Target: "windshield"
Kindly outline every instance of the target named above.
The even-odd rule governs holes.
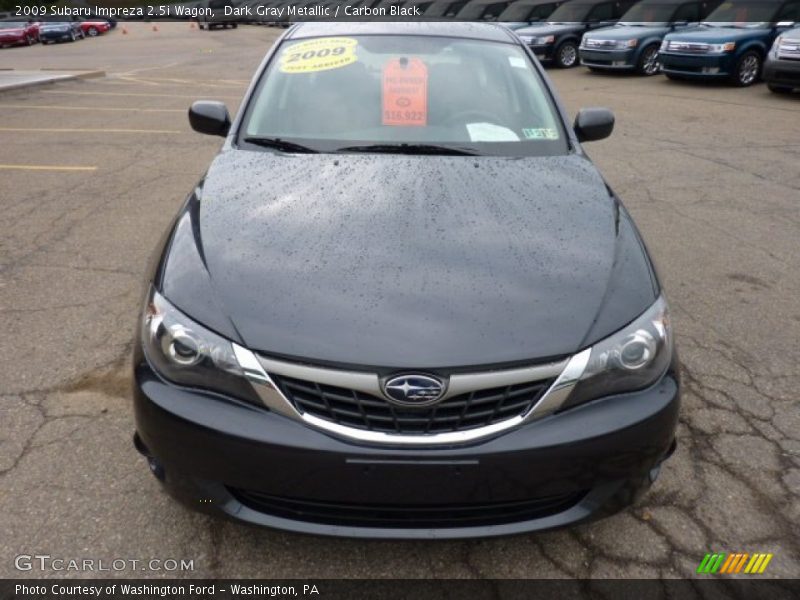
[[[666,23],[671,22],[675,13],[677,6],[673,4],[639,4],[634,6],[626,12],[620,20],[620,24],[630,25],[635,24],[643,24]]]
[[[454,2],[447,0],[436,0],[425,12],[425,17],[454,17],[466,4],[468,0],[458,0]]]
[[[259,138],[300,144],[314,151],[330,152],[361,145],[406,146],[435,145],[468,153],[513,156],[567,153],[567,140],[547,89],[523,50],[517,45],[467,39],[426,36],[368,36],[328,37],[285,42],[278,50],[256,88],[239,131],[239,142]],[[410,147],[399,150],[414,154]]]
[[[552,13],[555,7],[555,3],[535,4],[527,2],[514,2],[500,15],[499,20],[506,22],[524,22],[546,18]]]
[[[707,25],[722,26],[751,25],[773,21],[782,2],[773,2],[762,0],[747,0],[745,1],[737,1],[725,2],[709,15],[706,21]]]
[[[17,29],[25,27],[25,23],[21,22],[0,22],[0,29]]]
[[[511,0],[503,1],[498,0],[497,2],[475,2],[467,4],[458,14],[458,18],[464,20],[496,20],[499,15],[509,7]]]
[[[549,21],[553,23],[566,23],[581,22],[585,21],[589,13],[596,4],[575,4],[571,2],[564,3],[549,16]]]

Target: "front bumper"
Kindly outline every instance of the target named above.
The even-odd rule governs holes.
[[[67,40],[71,39],[72,32],[69,30],[64,31],[41,31],[39,36],[40,40],[49,41],[56,41]]]
[[[679,406],[679,383],[671,371],[648,390],[599,400],[531,423],[494,438],[467,445],[415,449],[358,444],[332,436],[266,410],[200,391],[181,389],[160,380],[145,362],[135,367],[134,398],[138,447],[171,494],[191,508],[241,521],[297,532],[364,538],[457,538],[501,535],[560,527],[609,515],[632,503],[651,483],[653,472],[672,451]]]
[[[728,77],[734,72],[736,60],[732,53],[707,55],[696,55],[680,54],[662,51],[659,55],[662,65],[662,72],[687,77],[707,78]]]
[[[769,58],[764,62],[763,75],[763,79],[770,84],[796,88],[800,88],[800,60],[775,59]]]
[[[548,61],[552,61],[554,56],[554,52],[555,44],[548,44],[546,45],[529,45],[531,52],[533,52],[538,60],[543,62]]]
[[[613,70],[629,70],[636,68],[635,50],[631,49],[625,50],[603,50],[589,49],[581,47],[579,50],[580,61],[582,65],[597,68]]]

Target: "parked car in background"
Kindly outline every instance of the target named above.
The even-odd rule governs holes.
[[[39,33],[40,39],[43,44],[47,44],[52,42],[67,41],[73,42],[79,39],[83,39],[85,36],[79,21],[45,21],[41,23]]]
[[[763,77],[771,91],[775,93],[790,93],[793,89],[800,88],[800,27],[785,32],[776,39],[767,57],[764,67]]]
[[[7,21],[0,21],[0,47],[20,45],[31,45],[39,41],[39,31],[40,25],[38,22],[30,21],[9,20]]]
[[[546,21],[557,8],[569,0],[516,0],[501,13],[497,20],[502,22],[508,27],[515,30],[537,23]]]
[[[545,25],[535,25],[517,30],[518,34],[534,53],[540,61],[549,62],[560,68],[568,68],[576,66],[579,61],[578,49],[582,36],[588,31],[615,24],[624,13],[639,0],[573,0],[562,5],[552,13]]]
[[[600,29],[584,35],[579,49],[580,63],[594,70],[619,70],[634,71],[643,75],[655,75],[660,71],[659,50],[664,37],[667,33],[683,30],[688,27],[695,27],[720,4],[721,0],[644,0],[631,8],[614,27]]]
[[[80,21],[80,26],[83,33],[87,36],[94,37],[107,32],[111,29],[110,23],[104,20],[92,20],[88,21]]]
[[[232,14],[226,16],[225,7],[233,8],[235,6],[232,0],[204,0],[199,3],[199,7],[209,9],[211,14],[209,15],[204,14],[197,19],[199,29],[206,29],[210,30],[219,27],[226,28],[230,27],[237,28],[239,19],[238,17]]]
[[[759,80],[764,59],[777,36],[800,20],[800,0],[728,0],[718,7],[700,27],[666,35],[660,50],[660,58],[663,72],[671,79],[726,79],[736,86],[749,86]]]

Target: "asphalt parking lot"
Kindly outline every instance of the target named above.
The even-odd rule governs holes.
[[[742,89],[590,73],[584,69],[549,72],[572,115],[581,106],[604,105],[616,111],[618,128],[610,139],[587,148],[635,218],[655,258],[670,299],[684,371],[685,391],[677,449],[653,489],[636,507],[608,520],[564,531],[497,539],[450,542],[386,542],[328,539],[255,529],[208,518],[184,509],[164,495],[131,444],[133,422],[129,396],[129,359],[147,258],[164,229],[217,150],[220,140],[190,132],[185,110],[194,99],[222,99],[234,112],[252,74],[278,30],[252,27],[201,33],[185,23],[133,23],[92,41],[0,51],[0,68],[103,69],[108,76],[0,93],[0,356],[0,577],[79,575],[55,571],[16,571],[13,558],[21,554],[44,554],[69,559],[192,559],[193,572],[120,572],[125,575],[216,577],[683,577],[692,576],[705,552],[769,552],[775,555],[764,577],[800,577],[800,247],[800,97],[777,97],[763,85]]]

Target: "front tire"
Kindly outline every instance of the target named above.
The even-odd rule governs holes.
[[[578,63],[578,48],[574,41],[565,41],[556,48],[554,56],[554,63],[559,68],[570,68],[575,67]]]
[[[98,30],[94,27],[93,26],[89,28],[87,34],[91,37],[95,37],[99,34]]]
[[[747,87],[755,83],[759,80],[761,72],[762,60],[759,53],[751,50],[743,54],[737,62],[736,67],[732,75],[731,80],[734,85],[738,87]]]
[[[77,41],[77,37],[74,31],[71,31],[70,36],[70,42],[74,42]]]
[[[637,72],[642,75],[647,76],[653,76],[659,73],[661,69],[661,65],[658,57],[659,53],[659,45],[653,44],[648,46],[642,51],[637,64]]]

